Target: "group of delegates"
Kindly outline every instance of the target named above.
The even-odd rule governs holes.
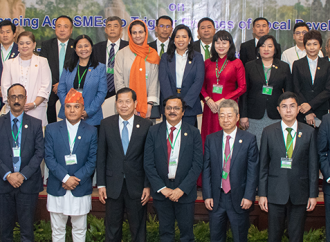
[[[274,37],[269,34],[269,24],[266,18],[256,18],[253,23],[254,39],[241,44],[240,59],[235,57],[235,45],[229,32],[221,30],[216,33],[213,19],[202,18],[198,24],[199,40],[194,42],[191,31],[186,25],[178,25],[173,30],[173,20],[167,16],[160,16],[156,23],[157,40],[148,44],[148,27],[142,20],[134,20],[128,27],[129,42],[121,40],[122,20],[115,16],[107,18],[105,30],[108,40],[95,45],[88,35],[80,35],[74,40],[70,38],[73,28],[72,18],[60,15],[55,24],[56,38],[43,42],[39,57],[34,52],[36,42],[32,32],[22,32],[14,44],[16,26],[6,19],[0,23],[1,54],[2,60],[1,95],[7,114],[0,118],[0,140],[9,140],[0,147],[0,227],[1,241],[12,241],[16,213],[20,224],[22,241],[33,241],[33,219],[39,192],[43,189],[39,163],[44,159],[49,169],[47,208],[51,215],[52,241],[64,241],[66,222],[70,215],[74,241],[86,241],[87,215],[91,209],[92,177],[96,167],[99,198],[106,207],[106,241],[121,241],[123,216],[126,208],[133,241],[146,241],[146,205],[151,195],[158,215],[161,241],[174,241],[175,219],[178,223],[181,241],[193,241],[194,204],[197,197],[196,182],[202,187],[206,207],[210,212],[211,241],[225,241],[227,224],[229,219],[235,241],[246,241],[249,224],[249,212],[255,199],[257,186],[260,208],[269,213],[269,241],[281,241],[287,215],[290,241],[302,241],[306,211],[312,211],[316,205],[318,174],[318,161],[315,130],[311,126],[318,130],[321,169],[325,177],[330,177],[327,153],[329,149],[328,116],[330,93],[330,63],[327,58],[321,58],[322,37],[318,31],[310,30],[305,23],[296,23],[293,35],[297,45],[283,52],[282,59],[280,46]],[[105,99],[115,95],[116,114],[104,120],[101,107]],[[63,121],[57,122],[55,103],[59,99],[62,105],[58,115]],[[203,113],[201,136],[197,128],[197,115]],[[162,113],[164,122],[152,126],[151,120],[159,118]],[[41,127],[46,127],[44,141]],[[330,200],[325,192],[325,202]],[[201,99],[205,104],[202,112]],[[239,130],[238,124],[247,131]],[[324,187],[328,186],[325,178]]]

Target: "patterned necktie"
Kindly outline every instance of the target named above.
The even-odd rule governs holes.
[[[60,78],[62,73],[65,59],[65,45],[64,43],[60,43],[61,47],[59,57],[59,75],[60,73],[59,78]]]
[[[18,132],[18,128],[17,125],[18,119],[16,118],[14,118],[13,121],[14,122],[12,130],[14,135],[14,137],[16,137]],[[13,154],[12,160],[15,165],[19,160],[19,157],[14,157],[14,156]],[[19,141],[17,137],[17,145],[14,139],[13,140],[13,148],[18,147],[19,145],[18,141]]]
[[[108,65],[107,67],[113,70],[114,66],[114,61],[115,61],[114,57],[115,55],[114,46],[117,44],[113,43],[110,45],[112,46],[109,53],[108,61]],[[107,71],[107,86],[108,92],[112,92],[114,89],[114,74],[112,73],[108,73]]]
[[[122,144],[124,152],[125,156],[128,148],[129,140],[128,130],[127,127],[128,121],[123,121],[124,126],[122,130]]]
[[[169,136],[167,140],[167,146],[168,162],[168,167],[169,165],[170,157],[171,153],[171,149],[172,149],[171,145],[172,142],[172,146],[174,142],[173,137],[173,133],[176,128],[175,127],[171,127],[171,131]],[[169,140],[171,140],[171,144],[170,141]]]
[[[205,45],[205,60],[206,60],[210,58],[209,45]]]
[[[160,57],[161,58],[164,53],[164,46],[165,46],[162,42],[161,46]]]
[[[222,178],[222,188],[226,194],[231,190],[230,179],[229,180],[230,165],[231,161],[230,150],[230,145],[229,141],[231,137],[229,136],[230,135],[226,136],[225,155],[224,160],[228,158],[227,162],[225,163],[224,161],[223,170],[224,171],[228,173],[226,174],[228,174],[226,179]]]
[[[286,128],[286,129],[288,132],[286,143],[286,147],[288,158],[291,158],[292,157],[293,149],[292,139],[291,131],[294,129],[291,128]],[[289,146],[290,144],[290,148]]]

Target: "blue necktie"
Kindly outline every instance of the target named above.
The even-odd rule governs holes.
[[[122,144],[124,152],[125,156],[126,154],[129,142],[129,138],[128,131],[127,127],[128,121],[123,121],[124,126],[122,130],[122,135],[121,140],[122,138]]]
[[[64,64],[65,56],[65,45],[64,43],[60,43],[61,47],[59,57],[59,78],[60,78],[62,73]]]
[[[18,120],[19,119],[15,118],[13,120],[13,126],[12,130],[15,138],[17,136],[18,130],[17,124]],[[15,164],[19,161],[19,157],[14,157],[13,155],[12,159],[14,164]],[[18,141],[19,141],[17,137],[17,145],[14,139],[13,140],[13,148],[18,147],[19,145]]]
[[[112,43],[111,46],[112,46],[110,50],[108,61],[108,68],[114,68],[114,58],[115,54],[114,47],[116,44]],[[110,73],[107,73],[107,84],[108,92],[112,92],[114,89],[114,74]]]

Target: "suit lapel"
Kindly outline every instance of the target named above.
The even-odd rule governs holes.
[[[76,152],[80,144],[80,142],[84,137],[84,135],[83,135],[85,131],[86,124],[83,122],[85,121],[81,121],[79,125],[75,139],[74,147],[72,153],[75,154],[76,154]],[[70,141],[73,142],[73,140]]]
[[[5,116],[5,127],[7,127],[9,128],[6,128],[6,134],[7,132],[8,141],[11,148],[13,145],[13,139],[11,131],[11,127],[12,127],[10,116],[10,112],[8,112]]]
[[[162,143],[162,147],[163,146],[166,159],[165,160],[167,165],[169,159],[167,151],[167,138],[168,136],[166,130],[167,129],[166,124],[166,120],[164,123],[163,121],[159,130],[160,134],[160,139]],[[164,138],[165,136],[165,140]]]
[[[176,62],[175,53],[171,61],[169,62],[168,62],[170,73],[172,77],[171,80],[174,80],[174,86],[176,89]]]
[[[223,157],[223,152],[222,148],[223,144],[223,130],[222,130],[218,132],[218,138],[217,136],[215,147],[218,149],[216,150],[215,151],[217,155],[218,159],[219,162],[217,164],[219,169],[219,173],[217,174],[222,174]]]
[[[53,56],[53,61],[55,64],[57,69],[55,70],[58,70],[58,74],[59,72],[59,57],[58,42],[58,41],[56,37],[50,47],[51,48],[51,52]]]
[[[129,143],[126,154],[127,155],[132,148],[132,145],[133,147],[134,143],[136,143],[138,138],[137,134],[139,130],[140,127],[141,127],[141,123],[140,125],[135,115],[134,120],[132,131],[131,137]],[[139,128],[137,128],[138,126]]]
[[[38,73],[40,65],[39,67],[39,63],[38,58],[37,56],[33,54],[32,56],[30,70],[30,80],[37,80]],[[29,86],[29,84],[26,85]]]
[[[311,74],[307,58],[307,57],[306,55],[303,59],[302,57],[303,60],[301,64],[301,68],[304,76],[306,76],[309,84],[312,89],[313,84],[312,86],[312,81]]]
[[[65,62],[69,60],[70,60],[72,51],[73,49],[73,45],[74,41],[71,39],[69,39],[66,49],[65,60]],[[59,63],[59,61],[56,62]],[[57,55],[58,57],[58,54]]]
[[[191,62],[187,57],[186,67],[185,65],[184,75],[182,81],[182,87],[183,85],[183,84],[185,80],[185,79],[189,73],[191,69],[194,64],[194,60],[195,60],[194,58]]]
[[[107,41],[104,41],[102,44],[101,48],[100,48],[102,51],[102,55],[100,57],[102,62],[103,61],[106,65],[106,59],[108,54],[107,49]]]
[[[15,42],[11,51],[11,53],[9,57],[9,59],[15,58],[18,54],[18,46]]]
[[[302,130],[301,124],[297,121],[298,125],[297,132],[295,135],[296,135],[296,141],[292,155],[292,159],[294,157],[296,153],[299,153],[299,150],[301,146],[302,139],[301,137],[303,133]]]
[[[113,138],[116,142],[116,140],[121,143],[120,144],[119,147],[121,147],[121,151],[123,156],[125,156],[124,151],[122,145],[121,137],[120,134],[119,119],[119,115],[116,115],[116,117],[113,122],[115,123],[113,123],[114,129],[114,136]],[[132,133],[133,135],[133,132]]]
[[[232,154],[230,165],[230,169],[232,169],[234,163],[236,158],[238,155],[241,149],[242,145],[244,141],[245,140],[241,139],[242,135],[242,131],[239,129],[237,129],[237,131],[234,143]]]
[[[261,79],[263,84],[266,84],[264,72],[263,68],[263,64],[261,60],[262,59],[257,59],[256,63],[257,63],[256,67],[260,76],[262,77]]]
[[[88,70],[87,71],[85,80],[83,90],[86,91],[88,87],[88,84],[91,80],[91,76],[94,69],[93,67],[88,67]]]
[[[271,71],[270,76],[268,82],[269,86],[270,84],[277,75],[279,62],[275,57],[273,63],[273,64],[271,68]]]
[[[188,139],[190,139],[191,134],[192,135],[189,131],[188,126],[183,122],[182,121],[181,130],[181,141],[179,155],[179,163],[180,165],[180,160],[182,160],[182,157],[184,153],[184,149],[185,150]],[[172,138],[175,139],[175,137]]]
[[[22,122],[21,139],[21,148],[22,150],[25,146],[26,137],[27,137],[30,126],[31,128],[30,124],[30,120],[29,116],[24,113]]]
[[[277,142],[275,142],[279,145],[281,154],[286,154],[286,149],[284,141],[284,137],[281,125],[281,122],[280,122],[276,124],[278,125],[277,126],[274,130]]]
[[[317,80],[319,75],[320,75],[320,71],[321,71],[324,69],[322,68],[323,64],[323,58],[322,60],[319,56],[318,59],[317,66],[314,79],[314,85],[316,84],[315,81]]]
[[[65,153],[70,154],[70,148],[68,136],[68,131],[66,123],[66,122],[65,118],[64,120],[60,121],[61,122],[60,125],[60,131],[64,144],[66,148]]]

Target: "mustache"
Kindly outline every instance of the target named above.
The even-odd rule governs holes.
[[[178,116],[174,113],[170,113],[169,116],[173,116],[171,115],[176,116]]]
[[[22,106],[18,103],[15,103],[14,106]]]

